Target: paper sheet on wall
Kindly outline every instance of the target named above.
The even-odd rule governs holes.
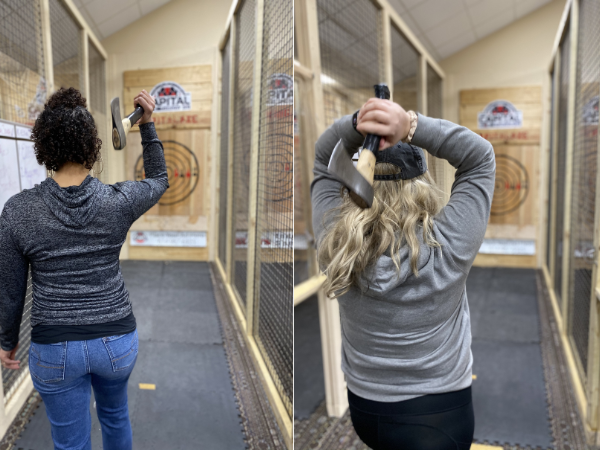
[[[0,212],[4,207],[4,205],[9,198],[21,191],[20,186],[18,166],[17,147],[16,141],[12,139],[8,139],[0,138],[0,174],[3,174],[0,177]]]
[[[33,142],[27,141],[18,141],[18,145],[19,165],[21,181],[21,189],[30,189],[34,187],[34,185],[39,183],[46,179],[47,175],[45,166],[38,164],[35,155]]]

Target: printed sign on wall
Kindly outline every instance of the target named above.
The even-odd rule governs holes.
[[[206,232],[182,231],[132,231],[130,235],[130,245],[135,246],[152,246],[175,247],[207,247]]]
[[[191,93],[184,90],[178,83],[171,81],[165,81],[154,86],[150,92],[150,95],[155,98],[156,102],[155,113],[177,111],[186,111],[191,110]]]
[[[523,113],[516,108],[511,102],[504,100],[496,100],[489,103],[482,112],[478,113],[478,127],[481,129],[504,129],[521,128],[523,125]]]

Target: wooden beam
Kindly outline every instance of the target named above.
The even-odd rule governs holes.
[[[555,57],[558,52],[559,47],[562,40],[567,23],[571,12],[572,0],[566,0],[566,1],[561,18],[552,49],[550,62],[548,71],[552,71]]]
[[[427,106],[427,61],[425,57],[421,55],[418,60],[417,83],[417,107],[420,113],[426,116],[428,115]]]
[[[246,294],[246,317],[249,334],[253,336],[258,329],[257,324],[258,315],[254,313],[258,310],[260,298],[260,265],[257,261],[256,255],[260,250],[260,239],[258,229],[258,189],[260,145],[260,131],[262,96],[262,57],[264,25],[264,0],[256,0],[255,35],[255,48],[252,99],[251,145],[250,166],[248,227],[247,263]]]
[[[375,0],[376,5],[377,4],[389,14],[393,23],[405,38],[415,49],[420,55],[424,56],[426,60],[436,73],[443,79],[445,79],[445,73],[439,65],[420,42],[393,7],[389,4],[388,0]]]
[[[234,175],[234,150],[233,146],[235,119],[235,54],[237,50],[236,36],[237,32],[235,21],[231,21],[230,30],[230,66],[229,89],[229,100],[228,111],[229,115],[228,122],[228,160],[227,198],[226,251],[226,272],[225,283],[228,287],[233,283],[234,269],[235,265],[233,260],[235,247],[234,242],[235,233],[234,229],[233,206],[234,187],[233,183]]]
[[[46,81],[47,97],[49,97],[54,91],[54,84],[53,61],[51,31],[49,6],[49,0],[39,0],[40,2],[41,27],[42,35],[42,47],[44,62],[44,76]]]
[[[72,0],[60,0],[66,8],[68,13],[72,16],[77,23],[80,28],[86,30],[88,34],[91,41],[101,55],[104,60],[106,60],[108,56],[105,50],[102,45],[89,26],[82,16],[77,7],[73,4]]]
[[[312,296],[318,293],[319,290],[325,281],[327,277],[323,274],[313,277],[312,277],[305,281],[294,286],[294,307],[298,305]]]
[[[557,203],[558,167],[558,137],[559,119],[558,115],[559,107],[559,93],[560,79],[561,73],[560,66],[561,53],[557,52],[554,59],[553,88],[554,93],[552,109],[554,111],[552,119],[552,170],[551,175],[552,202],[550,206],[550,238],[549,242],[550,262],[548,269],[552,288],[553,290],[556,259],[556,227],[557,213],[556,209]]]
[[[221,53],[218,49],[214,49],[213,80],[213,96],[212,100],[213,110],[213,114],[211,120],[211,145],[209,165],[210,165],[210,192],[217,194],[210,196],[210,211],[211,219],[208,224],[208,234],[211,238],[208,243],[209,247],[209,260],[214,262],[218,257],[220,236],[222,231],[219,226],[219,220],[221,207],[220,200],[221,187],[220,184],[220,176],[221,160],[220,156],[221,146],[221,114],[223,106],[222,104],[222,60]]]
[[[571,214],[573,175],[573,156],[575,121],[576,93],[578,22],[578,0],[571,1],[570,37],[569,74],[567,117],[566,152],[565,165],[565,192],[563,218],[564,216],[563,237],[562,283],[562,288],[561,297],[563,318],[566,326],[564,332],[567,332],[569,321],[569,310],[568,306],[569,296],[569,287],[571,239]]]
[[[295,60],[294,61],[294,76],[298,76],[300,78],[304,80],[311,80],[315,77],[313,71],[309,69],[302,65],[299,61]]]
[[[384,81],[388,86],[390,91],[390,97],[393,101],[394,78],[393,73],[392,55],[391,32],[391,19],[387,10],[383,9],[381,13],[382,26],[381,29],[382,54],[383,72],[382,77]]]
[[[226,21],[225,26],[225,30],[219,41],[219,49],[222,50],[231,34],[231,27],[234,20],[235,15],[241,6],[242,2],[238,0],[233,0]]]
[[[80,60],[79,83],[80,90],[83,95],[87,100],[88,104],[88,108],[90,105],[90,91],[89,56],[89,43],[87,31],[84,29],[80,29]]]

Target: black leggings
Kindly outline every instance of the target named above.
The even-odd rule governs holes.
[[[427,395],[404,401],[392,403],[379,402],[365,399],[348,391],[351,418],[357,434],[364,443],[374,450],[467,450],[471,447],[474,431],[474,417],[471,394],[471,387],[462,390],[448,393]]]

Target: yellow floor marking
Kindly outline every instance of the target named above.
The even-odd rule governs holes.
[[[492,446],[480,444],[477,444],[473,443],[471,447],[471,450],[503,450],[503,447],[497,446]]]
[[[140,389],[149,390],[156,390],[156,386],[155,384],[139,383],[139,387]]]
[[[478,379],[477,378],[477,375],[474,375],[473,373],[472,378],[474,380]]]

